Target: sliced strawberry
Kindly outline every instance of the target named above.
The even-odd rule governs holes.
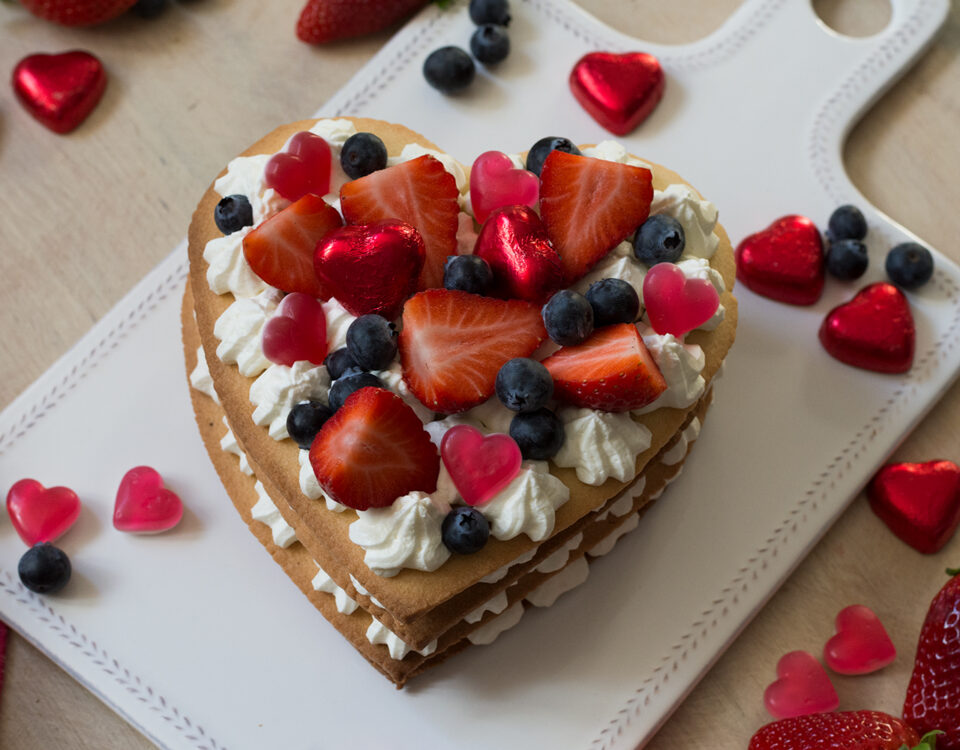
[[[533,304],[518,300],[500,300],[447,289],[432,289],[417,294],[405,303],[399,347],[404,379],[416,397],[429,408],[446,414],[462,412],[485,401],[494,393],[496,376],[502,365],[515,357],[527,357],[536,350],[546,335],[539,309]]]
[[[426,249],[426,259],[419,281],[419,289],[443,286],[443,267],[448,255],[456,255],[459,207],[458,198],[459,194],[454,177],[446,171],[441,162],[432,156],[425,155],[346,183],[341,188],[340,195],[343,214],[348,224],[369,223],[389,219],[398,219],[414,226],[422,235]]]
[[[580,278],[615,246],[623,240],[647,219],[653,197],[652,173],[647,169],[554,150],[546,158],[541,173],[540,201],[541,215],[549,236],[561,259],[561,263],[569,283]]]
[[[267,220],[249,233],[243,240],[243,253],[252,270],[265,282],[285,292],[301,292],[316,297],[321,293],[320,285],[315,273],[313,257],[317,243],[327,234],[342,225],[342,220],[338,212],[316,195],[307,194]]]
[[[435,492],[440,466],[438,452],[413,409],[398,396],[382,388],[365,387],[351,394],[340,409],[327,421],[314,439],[309,452],[310,462],[320,485],[329,497],[356,510],[387,507],[397,498],[414,491]]]
[[[584,342],[576,346],[564,347],[542,362],[554,379],[554,395],[558,400],[578,406],[614,412],[621,412],[640,408],[654,401],[666,388],[666,383],[645,345],[636,327],[628,323],[599,328]]]

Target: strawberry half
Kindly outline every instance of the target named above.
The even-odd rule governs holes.
[[[748,750],[898,750],[902,747],[913,748],[922,741],[917,732],[902,720],[882,712],[872,711],[850,711],[831,713],[813,714],[784,719],[768,724],[757,731],[751,739]],[[930,744],[917,747],[926,750],[933,750],[933,738],[924,737],[923,741]]]
[[[456,254],[459,207],[458,198],[459,194],[454,177],[446,171],[441,162],[431,155],[420,157],[370,174],[344,184],[340,190],[341,209],[348,224],[371,223],[392,218],[413,225],[420,233],[426,246],[426,260],[419,279],[419,289],[443,287],[443,270],[447,256]]]
[[[299,17],[296,32],[299,39],[308,43],[321,43],[355,37],[379,31],[403,20],[417,10],[427,4],[428,0],[308,0]]]
[[[578,279],[647,219],[653,197],[652,175],[649,169],[627,165],[555,150],[546,157],[541,173],[540,202],[541,215],[552,243],[559,255],[568,283]]]
[[[340,409],[327,421],[314,439],[309,454],[311,464],[320,485],[329,497],[356,510],[389,507],[397,498],[414,491],[435,492],[440,466],[438,452],[413,409],[398,396],[381,388],[365,387],[351,394]]]
[[[559,400],[573,405],[613,412],[621,412],[640,408],[654,401],[668,386],[634,325],[623,323],[600,328],[581,344],[562,348],[542,362],[554,379],[554,396]]]
[[[316,195],[307,194],[261,224],[243,238],[243,254],[254,273],[267,283],[285,292],[301,292],[316,297],[321,296],[321,287],[314,270],[314,251],[319,241],[330,232],[342,226],[342,220],[338,212]]]
[[[546,335],[539,310],[534,304],[517,300],[500,300],[447,289],[431,289],[415,295],[404,306],[399,346],[404,379],[416,397],[429,408],[447,414],[462,412],[485,401],[493,394],[498,370],[510,359],[528,356],[536,350]]]

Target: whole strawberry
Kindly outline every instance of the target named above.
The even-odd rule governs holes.
[[[301,13],[297,26],[297,35],[300,40],[309,43],[322,43],[364,35],[385,29],[405,19],[419,9],[428,4],[429,0],[309,0]]]
[[[20,0],[25,9],[36,16],[62,25],[71,27],[96,25],[110,20],[122,14],[135,4],[137,0]]]
[[[916,750],[934,750],[936,738],[932,734],[921,739],[916,731],[901,720],[885,713],[874,711],[852,711],[845,712],[813,714],[789,718],[770,723],[757,731],[751,739],[748,750],[899,750],[904,747]]]
[[[960,750],[960,570],[947,570],[951,577],[932,601],[921,631],[912,675],[908,687],[903,712],[905,719],[922,732],[940,728],[944,733],[940,740],[940,750]]]

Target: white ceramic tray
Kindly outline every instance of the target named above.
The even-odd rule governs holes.
[[[824,312],[853,291],[832,281],[819,305],[807,310],[776,304],[740,289],[741,325],[713,411],[685,475],[614,552],[593,565],[590,580],[548,610],[532,612],[493,646],[471,649],[397,692],[339,637],[268,558],[237,517],[208,462],[194,425],[181,364],[177,311],[186,269],[182,246],[146,278],[73,349],[0,415],[0,488],[26,475],[75,488],[86,504],[78,525],[62,540],[74,563],[75,579],[62,595],[42,598],[23,590],[15,574],[22,546],[7,521],[0,521],[0,616],[163,748],[232,748],[632,748],[648,739],[833,521],[876,468],[953,380],[959,364],[960,270],[937,253],[934,282],[911,298],[918,326],[917,362],[907,376],[880,376],[842,366],[821,351],[815,335]],[[880,279],[883,254],[892,243],[912,236],[870,207],[848,182],[840,162],[841,142],[851,122],[917,56],[946,17],[947,0],[893,0],[893,20],[881,35],[857,42],[836,36],[818,22],[807,0],[750,0],[710,38],[680,48],[641,44],[606,27],[563,0],[515,0],[514,53],[496,76],[483,75],[469,95],[445,100],[422,83],[419,70],[426,52],[445,43],[466,44],[471,28],[463,6],[444,14],[431,7],[405,28],[321,111],[324,115],[359,114],[405,122],[467,161],[488,147],[519,152],[547,133],[594,143],[605,135],[573,102],[564,79],[571,65],[585,51],[643,49],[661,57],[669,80],[666,97],[649,121],[626,141],[632,151],[676,169],[716,202],[734,241],[784,213],[803,212],[823,224],[834,206],[851,200],[867,208],[873,263],[864,282]],[[158,468],[189,506],[183,524],[171,534],[143,539],[119,534],[110,525],[113,492],[125,470],[142,462]]]

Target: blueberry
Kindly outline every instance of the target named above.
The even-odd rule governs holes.
[[[504,27],[492,24],[485,24],[478,27],[471,37],[470,44],[471,52],[478,61],[488,65],[502,62],[510,53],[510,42],[509,37]]]
[[[826,268],[836,278],[846,281],[857,279],[866,271],[868,264],[867,248],[862,241],[855,239],[843,239],[832,242],[829,247],[826,258]]]
[[[151,19],[160,15],[167,8],[167,0],[139,0],[132,6],[131,11],[136,15],[145,19]]]
[[[528,152],[526,160],[526,169],[540,176],[544,162],[551,151],[557,150],[576,155],[581,155],[580,150],[567,138],[555,136],[548,136],[537,141]]]
[[[443,93],[453,93],[463,90],[471,84],[475,76],[476,69],[472,58],[461,48],[454,46],[446,46],[433,51],[426,59],[423,66],[423,74],[429,84]]]
[[[354,368],[359,372],[361,370],[347,347],[343,347],[328,354],[324,361],[331,380],[336,380],[344,376],[346,370],[350,368]]]
[[[896,246],[889,251],[886,259],[885,268],[888,275],[895,284],[905,289],[915,289],[928,282],[933,273],[934,267],[932,256],[928,249],[914,242],[906,242]]]
[[[347,329],[346,338],[347,347],[357,365],[364,370],[383,370],[389,367],[397,352],[397,330],[395,325],[381,316],[374,314],[368,314],[356,318]]]
[[[342,147],[340,157],[340,162],[344,172],[352,179],[356,179],[385,168],[387,164],[388,155],[386,147],[382,140],[374,134],[367,132],[359,132],[347,138]]]
[[[843,205],[836,209],[829,218],[827,235],[831,242],[846,239],[862,240],[867,232],[867,225],[865,217],[859,209],[852,205]]]
[[[522,457],[528,460],[547,460],[553,458],[559,451],[563,445],[565,437],[565,433],[563,424],[555,413],[544,407],[536,411],[518,414],[513,417],[509,429],[509,434],[520,448]]]
[[[18,573],[21,581],[26,588],[36,593],[53,593],[62,589],[68,582],[71,576],[71,564],[66,554],[60,549],[47,542],[32,546],[20,559],[18,565]]]
[[[252,208],[247,196],[240,194],[223,197],[214,209],[214,220],[219,230],[225,235],[231,234],[247,226],[252,226],[254,222]]]
[[[506,407],[517,412],[531,412],[544,407],[553,394],[554,387],[552,377],[544,366],[538,361],[527,358],[516,358],[510,360],[501,367],[496,377],[495,386],[497,396]]]
[[[475,508],[467,506],[458,506],[450,511],[444,518],[441,529],[443,543],[450,551],[459,554],[472,554],[482,549],[487,542],[490,535],[489,523],[480,511]]]
[[[561,290],[552,296],[542,310],[543,321],[548,334],[553,341],[563,346],[570,346],[580,344],[593,332],[594,326],[593,309],[585,297],[571,290]]]
[[[504,26],[508,26],[511,19],[509,12],[509,4],[508,0],[471,0],[468,11],[471,19],[475,25],[492,24]]]
[[[329,390],[328,401],[331,409],[335,411],[342,407],[347,398],[356,391],[366,387],[385,388],[384,384],[373,374],[366,372],[348,375],[333,382]]]
[[[298,444],[301,449],[309,449],[316,435],[334,412],[332,408],[318,401],[307,401],[295,405],[288,414],[286,422],[287,433]]]
[[[640,227],[636,234],[634,241],[634,254],[639,261],[650,267],[662,262],[676,262],[681,256],[685,247],[685,237],[682,225],[674,218],[665,214],[655,214],[647,219]]]
[[[492,271],[488,263],[483,259],[474,255],[463,255],[459,256],[448,256],[444,269],[443,287],[449,290],[458,290],[475,294],[482,295],[486,293],[492,282]]]
[[[620,323],[632,323],[638,318],[640,305],[639,297],[635,289],[628,283],[620,279],[610,278],[592,283],[585,296],[593,310],[594,326],[598,327]]]

